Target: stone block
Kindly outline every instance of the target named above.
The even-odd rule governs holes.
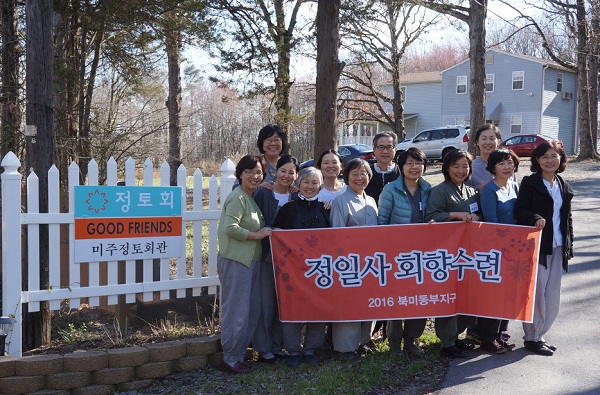
[[[52,374],[46,376],[46,386],[48,389],[63,390],[84,387],[92,383],[92,372],[61,372]]]
[[[223,359],[223,353],[221,352],[217,352],[219,353],[212,354],[208,356],[208,362],[211,366],[216,367],[220,367]]]
[[[106,368],[108,367],[108,355],[106,351],[91,351],[89,352],[76,352],[64,355],[63,360],[63,370],[69,372],[82,372],[86,371],[89,372]]]
[[[1,358],[0,359],[0,378],[3,377],[14,376],[15,374],[15,362],[16,360],[20,360],[22,358],[16,357],[3,357]]]
[[[74,389],[71,392],[72,395],[107,395],[115,393],[115,386],[111,385],[91,385],[85,387]]]
[[[122,392],[135,391],[133,392],[138,391],[146,388],[150,386],[154,383],[154,379],[147,379],[145,380],[136,380],[124,383],[121,383],[117,385],[117,390]]]
[[[49,354],[47,355],[41,355],[29,356],[21,358],[15,362],[15,372],[17,376],[44,376],[50,374],[59,372],[63,370],[63,355]]]
[[[112,385],[126,382],[131,381],[135,379],[135,372],[134,367],[124,367],[122,368],[107,368],[96,371],[92,373],[93,381],[94,384],[107,385]]]
[[[169,341],[165,342],[144,345],[149,351],[149,362],[159,362],[176,360],[185,356],[187,351],[186,343],[179,341]]]
[[[201,369],[207,365],[208,361],[208,355],[199,355],[197,356],[190,356],[182,358],[174,362],[174,372],[189,372]]]
[[[216,336],[217,337],[205,337],[189,339],[185,339],[183,342],[187,345],[187,355],[191,356],[210,355],[220,351],[220,337]]]
[[[45,388],[45,376],[14,376],[8,377],[0,378],[0,393],[5,394],[26,393],[35,392]]]
[[[162,362],[153,362],[149,363],[136,367],[136,377],[140,379],[154,379],[164,377],[172,373],[173,369],[172,361],[164,361]]]
[[[146,347],[135,346],[133,347],[127,347],[107,350],[109,364],[109,368],[117,368],[139,366],[149,361],[149,351]]]

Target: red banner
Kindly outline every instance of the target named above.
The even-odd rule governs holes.
[[[444,223],[297,230],[275,230],[271,237],[276,286],[281,320],[286,322],[337,321],[356,321],[445,316],[460,314],[507,319],[531,322],[540,238],[540,232],[531,227],[486,223],[448,222]]]

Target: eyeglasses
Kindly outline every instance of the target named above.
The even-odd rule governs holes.
[[[368,178],[369,177],[369,173],[365,172],[352,172],[349,174],[350,178],[357,178],[364,177]]]
[[[384,151],[386,150],[391,151],[396,147],[392,146],[387,146],[377,145],[375,148],[379,151],[383,152]]]
[[[280,143],[282,142],[282,139],[280,138],[269,138],[271,139],[267,139],[263,141],[267,143],[267,144]]]
[[[263,173],[261,172],[257,172],[255,173],[249,170],[243,170],[244,173],[249,176],[255,178],[253,177],[257,177],[262,178],[263,177]]]
[[[405,162],[404,165],[405,166],[410,168],[415,167],[419,167],[424,166],[424,162]]]

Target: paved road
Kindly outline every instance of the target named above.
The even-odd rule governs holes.
[[[600,394],[600,173],[589,179],[572,183],[577,195],[574,200],[573,209],[575,240],[575,256],[571,262],[569,271],[563,278],[561,308],[558,317],[546,338],[558,347],[553,357],[539,356],[524,349],[522,340],[523,332],[521,323],[511,322],[508,330],[517,346],[513,351],[498,356],[472,350],[472,358],[452,362],[441,390],[437,391],[437,395],[502,394],[541,394],[545,395],[566,394]]]

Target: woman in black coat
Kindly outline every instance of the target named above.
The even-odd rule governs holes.
[[[574,193],[570,185],[558,175],[566,169],[566,154],[555,142],[542,144],[533,151],[531,157],[531,169],[534,174],[523,178],[515,206],[515,216],[518,224],[532,226],[542,230],[540,247],[533,319],[533,323],[523,323],[525,348],[542,355],[551,356],[556,350],[556,346],[547,343],[544,338],[558,314],[560,302],[560,292],[562,272],[568,270],[568,262],[573,256],[573,231],[571,209],[571,203]]]

